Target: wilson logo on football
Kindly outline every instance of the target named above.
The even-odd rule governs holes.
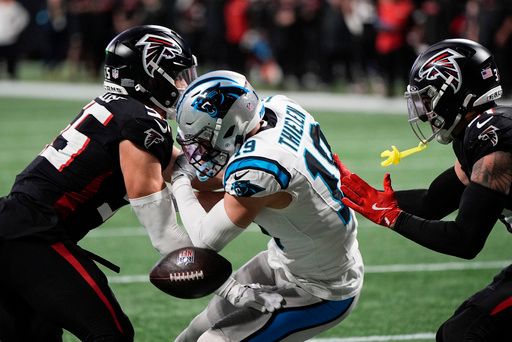
[[[418,75],[420,79],[434,80],[440,78],[446,81],[452,76],[452,80],[449,84],[453,89],[455,94],[458,92],[461,86],[461,73],[460,68],[456,61],[456,58],[463,58],[464,56],[451,49],[445,49],[435,55],[420,68]]]
[[[144,46],[143,53],[143,63],[144,69],[149,76],[154,77],[155,70],[157,70],[162,59],[171,59],[182,53],[182,48],[176,42],[171,39],[166,39],[162,37],[150,34],[148,34],[136,43],[136,46]]]

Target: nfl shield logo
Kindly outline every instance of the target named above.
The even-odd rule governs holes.
[[[112,69],[112,76],[114,79],[118,79],[119,77],[119,70],[117,69]]]
[[[189,264],[194,263],[194,253],[193,249],[185,249],[179,253],[176,264],[177,263],[180,266]]]

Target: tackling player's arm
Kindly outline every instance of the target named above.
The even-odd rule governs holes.
[[[137,146],[132,142],[128,140],[124,140],[119,144],[120,163],[128,198],[132,207],[140,222],[147,231],[153,246],[157,249],[160,254],[164,255],[178,248],[192,245],[191,244],[189,237],[176,223],[176,214],[173,205],[169,189],[167,188],[163,178],[161,165],[158,159],[153,155]]]
[[[344,178],[344,187],[348,198],[343,199],[343,203],[358,211],[371,220],[379,224],[390,227],[405,237],[435,251],[467,259],[472,259],[480,252],[489,234],[505,206],[512,179],[512,158],[509,153],[498,151],[489,154],[483,157],[474,164],[469,184],[465,187],[460,200],[458,215],[454,221],[427,220],[403,211],[399,206],[389,183],[384,192],[380,192],[370,186],[359,178],[351,176]],[[384,223],[386,216],[394,219],[388,220],[389,224]],[[378,203],[376,211],[371,203]]]
[[[464,175],[463,171],[460,168],[460,164],[457,163],[455,166],[446,170],[437,177],[430,185],[428,189],[417,189],[397,191],[395,193],[399,208],[408,213],[427,219],[440,219],[453,212],[458,208],[461,197],[467,183],[463,183],[461,179]]]
[[[469,183],[462,195],[457,216],[454,221],[434,221],[424,220],[406,213],[400,215],[394,228],[398,233],[431,249],[448,254],[468,259],[474,258],[482,249],[489,234],[499,217],[505,206],[511,183],[512,158],[509,153],[498,151],[489,154],[483,157],[474,164]],[[429,233],[433,236],[428,237]]]

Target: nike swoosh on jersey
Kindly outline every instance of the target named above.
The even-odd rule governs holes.
[[[372,205],[372,209],[375,210],[379,211],[392,209],[393,208],[387,207],[379,207],[378,208],[377,203],[375,203]]]
[[[249,171],[248,169],[247,171],[246,171],[240,175],[236,174],[234,175],[234,179],[237,181],[244,177]]]
[[[477,122],[476,125],[478,129],[480,129],[491,120],[492,120],[492,117],[489,117],[488,119],[482,122]]]
[[[169,130],[169,125],[168,127],[167,123],[165,127],[161,125],[159,121],[155,119],[155,121],[159,127],[163,134],[167,133]]]

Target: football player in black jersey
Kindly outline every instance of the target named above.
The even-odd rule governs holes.
[[[427,188],[393,192],[389,173],[384,176],[384,191],[378,191],[339,164],[346,174],[342,181],[342,190],[347,197],[342,201],[375,223],[388,227],[407,238],[432,250],[466,259],[472,259],[481,251],[489,234],[499,218],[510,228],[506,214],[512,207],[512,195],[510,191],[512,180],[512,107],[498,106],[495,102],[502,94],[498,70],[490,52],[478,43],[462,39],[450,39],[434,44],[418,57],[411,69],[410,80],[405,96],[408,104],[409,121],[418,138],[425,143],[435,139],[444,144],[451,143],[457,159],[454,166],[443,172]],[[487,287],[468,298],[438,330],[436,340],[444,342],[471,341],[510,341],[509,325],[512,321],[512,265],[501,271]],[[454,221],[441,219],[458,209],[458,213]]]
[[[77,116],[17,177],[9,195],[0,200],[0,341],[61,341],[63,328],[85,341],[131,341],[134,337],[133,327],[109,288],[106,277],[92,259],[100,259],[76,245],[90,230],[99,226],[122,206],[130,203],[141,224],[145,227],[154,246],[162,255],[191,243],[187,234],[177,226],[170,193],[161,172],[171,164],[173,145],[171,130],[165,119],[173,115],[173,107],[181,89],[195,78],[196,61],[185,41],[175,31],[159,26],[141,26],[124,31],[112,40],[106,49],[104,93],[84,106]]]

